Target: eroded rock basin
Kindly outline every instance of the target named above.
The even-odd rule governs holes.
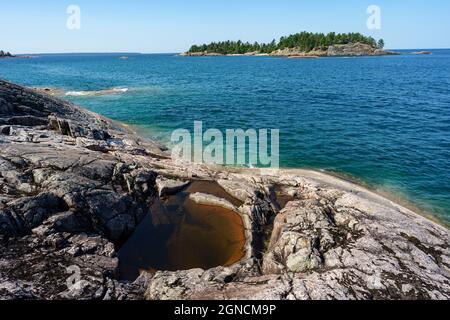
[[[240,205],[239,200],[233,198],[215,182],[203,181],[194,181],[184,190],[172,196],[157,200],[152,207],[152,213],[145,218],[130,238],[121,248],[119,252],[120,270],[120,279],[132,281],[136,279],[142,270],[150,271],[163,270],[172,271],[198,268],[207,269],[215,267],[232,265],[242,259],[245,254],[245,235],[242,217],[235,211],[216,206],[198,204],[188,197],[195,193],[209,194],[225,200],[236,206]]]

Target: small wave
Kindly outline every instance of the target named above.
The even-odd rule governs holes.
[[[68,96],[82,96],[87,95],[87,93],[82,91],[68,91],[70,92],[66,92],[65,95]]]
[[[127,92],[130,90],[127,88],[119,88],[117,89],[113,89],[114,91],[121,92]]]
[[[128,92],[130,90],[127,88],[114,88],[110,89],[101,90],[93,91],[70,91],[66,92],[65,96],[98,96],[102,95],[119,94]]]

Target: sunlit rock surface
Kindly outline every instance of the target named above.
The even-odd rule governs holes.
[[[450,295],[450,234],[448,229],[361,187],[321,173],[302,170],[263,171],[216,168],[174,161],[157,143],[139,137],[121,125],[68,103],[0,80],[0,298],[55,299],[381,299],[448,299]],[[140,224],[152,211],[152,206],[162,197],[179,192],[194,180],[215,181],[222,188],[209,193],[193,189],[189,200],[197,204],[227,209],[240,216],[245,237],[245,253],[242,261],[226,267],[177,271],[144,271],[134,283],[119,281],[119,251]]]

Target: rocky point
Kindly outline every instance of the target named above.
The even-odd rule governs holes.
[[[0,83],[0,299],[324,299],[450,299],[450,233],[448,229],[362,187],[322,173],[303,170],[244,170],[185,163],[171,159],[166,149],[154,141],[141,138],[122,125],[59,99],[4,81]],[[228,267],[171,271],[143,271],[134,282],[119,282],[118,272],[119,266],[118,251],[152,209],[153,202],[168,194],[177,194],[192,181],[215,181],[231,196],[239,201],[233,204],[224,198],[201,193],[192,194],[192,200],[200,204],[221,207],[237,212],[242,218],[246,241],[244,259]],[[72,282],[74,273],[80,277]],[[332,51],[338,55],[343,49]]]

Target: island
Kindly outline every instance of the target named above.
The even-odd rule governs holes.
[[[297,169],[251,169],[219,167],[177,161],[158,142],[140,137],[128,127],[53,96],[5,81],[0,82],[0,299],[148,299],[152,300],[167,299],[299,299],[450,299],[450,229],[365,188],[322,172]],[[182,268],[166,268],[148,264],[127,254],[135,252],[139,258],[152,253],[151,245],[158,250],[168,250],[175,245],[173,257]],[[225,221],[207,232],[196,225],[194,232],[178,227],[183,206],[188,206],[208,228],[212,212]],[[136,233],[150,234],[149,230],[171,230],[170,225],[175,229],[168,246],[155,247],[149,238],[132,239]],[[191,260],[205,252],[216,260],[212,263]],[[215,237],[224,237],[235,246],[225,251]],[[188,246],[193,240],[196,248]]]
[[[16,55],[9,53],[11,52],[0,50],[0,59],[8,59],[12,58],[17,59],[27,59],[34,58],[37,56],[20,55]]]
[[[272,56],[302,58],[327,57],[344,56],[370,56],[393,55],[398,53],[384,50],[385,43],[383,39],[376,41],[374,38],[365,36],[360,33],[336,33],[332,32],[327,34],[321,33],[302,32],[285,37],[281,37],[278,43],[275,39],[269,43],[253,43],[238,41],[231,41],[213,42],[209,44],[198,45],[194,45],[186,52],[179,55],[184,56]]]
[[[16,56],[13,56],[10,52],[6,52],[2,50],[0,50],[0,58],[11,58]]]

